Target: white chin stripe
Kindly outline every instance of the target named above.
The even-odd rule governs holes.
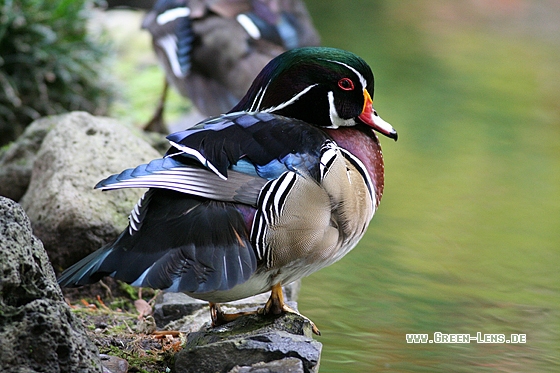
[[[179,7],[181,8],[176,8],[170,9],[164,12],[157,16],[156,20],[159,25],[163,25],[182,17],[187,17],[191,14],[190,8],[186,7]]]
[[[329,110],[329,114],[332,124],[331,128],[335,129],[339,127],[343,127],[354,126],[356,123],[353,118],[348,119],[344,119],[339,116],[335,106],[334,99],[334,93],[331,91],[328,92]]]

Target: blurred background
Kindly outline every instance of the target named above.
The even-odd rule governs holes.
[[[374,104],[379,114],[399,131],[398,143],[381,137],[386,164],[385,196],[365,238],[345,259],[304,279],[298,308],[316,323],[324,335],[318,338],[323,344],[321,372],[411,371],[416,372],[560,372],[560,2],[553,0],[451,0],[447,1],[305,0],[324,45],[346,49],[360,55],[371,65],[376,77]],[[102,113],[141,126],[151,118],[162,90],[164,73],[152,52],[150,35],[139,28],[144,12],[115,10],[91,12],[89,32],[105,44],[110,56],[97,71],[101,80],[110,82],[112,98]],[[526,334],[526,344],[406,344],[407,333],[427,333],[431,339],[434,333]],[[187,126],[185,116],[192,106],[175,92],[170,92],[165,119],[173,127]]]
[[[376,77],[374,104],[380,115],[400,132],[397,144],[382,138],[386,166],[386,186],[384,198],[367,234],[356,249],[338,263],[305,279],[299,306],[324,332],[321,372],[413,371],[418,372],[560,372],[560,3],[556,1],[494,0],[420,1],[359,1],[307,0],[308,6],[324,44],[348,49],[364,57],[371,65]],[[526,333],[527,344],[406,344],[405,333],[428,333],[431,339],[435,333]]]

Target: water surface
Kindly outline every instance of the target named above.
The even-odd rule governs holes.
[[[326,45],[348,49],[362,56],[373,68],[376,78],[374,104],[379,113],[399,131],[399,142],[381,138],[386,162],[386,185],[384,198],[369,230],[357,248],[339,262],[305,279],[299,302],[301,311],[315,322],[322,331],[323,352],[320,372],[412,371],[417,372],[531,372],[560,371],[560,57],[560,8],[554,1],[478,1],[418,2],[307,0],[307,4]],[[434,332],[481,334],[526,334],[526,344],[406,344],[406,333],[428,333],[431,339]]]

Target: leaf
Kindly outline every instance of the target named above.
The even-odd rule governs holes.
[[[152,313],[152,308],[148,303],[148,302],[142,299],[137,299],[139,300],[134,301],[134,305],[139,314],[139,319],[145,316],[151,315]]]

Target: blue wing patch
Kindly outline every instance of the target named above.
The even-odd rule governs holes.
[[[168,155],[174,155],[181,154],[196,160],[201,164],[225,178],[229,169],[238,163],[241,159],[254,165],[259,176],[269,179],[276,177],[286,170],[304,172],[312,174],[317,174],[321,147],[329,138],[327,134],[315,127],[305,122],[268,113],[253,113],[240,112],[228,114],[202,122],[190,129],[172,134],[167,137],[174,147],[168,151]]]

